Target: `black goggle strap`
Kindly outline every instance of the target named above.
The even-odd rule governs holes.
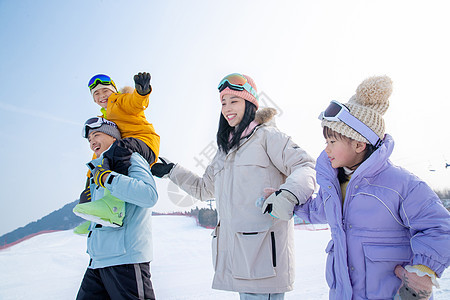
[[[221,92],[227,87],[233,90],[242,91],[245,89],[243,86],[232,84],[227,80],[225,80],[218,88],[220,93]]]

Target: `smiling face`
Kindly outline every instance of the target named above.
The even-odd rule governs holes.
[[[95,131],[91,130],[88,137],[88,142],[89,140],[91,150],[93,150],[96,156],[97,157],[98,157],[113,144],[116,139],[113,137],[109,135],[99,131]]]
[[[225,118],[231,127],[236,127],[242,121],[245,111],[245,102],[246,100],[237,96],[228,94],[222,96],[221,102],[222,104],[222,114]]]
[[[356,169],[359,165],[364,159],[365,152],[366,148],[366,144],[358,141],[334,134],[335,135],[329,135],[325,137],[326,141],[325,151],[327,154],[333,168],[346,167],[350,169]]]
[[[107,101],[110,95],[114,92],[107,88],[99,88],[101,89],[97,89],[93,94],[94,102],[106,109],[107,107]]]

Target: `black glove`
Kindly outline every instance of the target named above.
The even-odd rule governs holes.
[[[91,202],[91,192],[89,187],[87,187],[80,195],[79,202],[80,204],[88,202]]]
[[[111,171],[109,165],[109,161],[107,158],[103,158],[101,164],[97,165],[93,171],[92,172],[95,184],[104,188],[106,188],[105,187],[101,179],[102,179],[103,175],[111,173]]]
[[[171,162],[165,158],[159,157],[159,161],[156,163],[151,167],[151,171],[153,175],[159,178],[167,178],[169,173],[175,165],[175,164]]]
[[[141,72],[134,76],[135,86],[137,92],[142,96],[148,95],[151,91],[151,87],[150,82],[151,76],[149,73],[145,72],[141,73]]]

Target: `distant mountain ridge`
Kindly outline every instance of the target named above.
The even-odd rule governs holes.
[[[80,200],[76,200],[67,204],[61,208],[45,216],[38,220],[0,236],[0,250],[11,246],[36,235],[49,232],[72,229],[85,221],[85,220],[77,216],[73,213],[73,208]],[[183,212],[161,213],[153,212],[153,215],[184,215],[196,218],[198,225],[205,227],[214,227],[217,222],[217,214],[215,210],[207,209],[200,209],[197,207],[188,212]],[[206,217],[207,213],[210,216]]]
[[[61,208],[51,213],[36,221],[30,223],[23,227],[14,230],[1,236],[0,237],[0,249],[5,247],[28,236],[36,234],[40,232],[52,231],[61,230],[66,230],[74,228],[80,224],[85,220],[75,215],[72,211],[75,205],[78,204],[78,200],[76,200],[67,204]]]
[[[85,220],[73,214],[72,210],[79,200],[78,199],[68,204],[36,221],[30,223],[23,227],[18,228],[10,232],[0,236],[0,250],[21,241],[21,240],[41,233],[62,230],[66,230],[73,229]],[[196,218],[199,225],[206,227],[211,227],[212,225],[202,223],[202,218],[199,218],[199,212],[206,209],[199,210],[197,207],[189,212],[184,212],[162,213],[153,212],[153,215],[188,215]],[[446,208],[450,211],[450,199],[445,199],[438,191],[438,194],[441,198],[441,200]],[[296,220],[296,224],[304,223],[300,220]],[[217,220],[216,218],[211,224],[216,224]],[[445,196],[449,196],[450,192],[449,192]],[[217,218],[216,213],[213,217]]]

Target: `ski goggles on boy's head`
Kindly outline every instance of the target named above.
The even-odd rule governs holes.
[[[258,100],[258,96],[255,90],[248,82],[247,78],[246,78],[242,75],[237,73],[233,73],[233,74],[228,75],[222,79],[218,86],[219,92],[222,92],[227,87],[233,90],[240,91],[246,90],[248,92],[252,95]]]
[[[98,128],[105,124],[112,126],[118,129],[117,125],[113,122],[100,117],[95,117],[88,119],[85,123],[82,132],[82,137],[84,138],[88,138],[89,134],[89,131],[92,129]]]
[[[103,74],[99,74],[94,76],[89,80],[88,86],[90,90],[91,90],[97,86],[98,84],[109,85],[113,85],[116,90],[117,90],[117,88],[114,82],[109,76]]]
[[[332,100],[326,110],[320,113],[319,120],[323,120],[339,122],[339,121],[344,123],[360,134],[370,142],[373,146],[378,147],[382,141],[375,132],[366,125],[361,121],[352,115],[347,107],[337,101]]]

